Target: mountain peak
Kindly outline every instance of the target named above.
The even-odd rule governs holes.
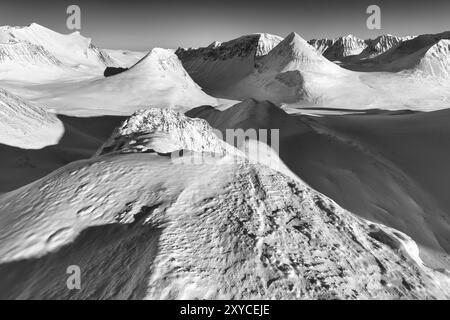
[[[131,67],[130,67],[129,71],[132,71],[138,68],[158,68],[164,71],[169,70],[167,69],[185,74],[185,72],[180,61],[173,51],[169,49],[159,48],[158,47],[152,49],[140,60]]]
[[[59,60],[68,66],[77,68],[81,65],[87,65],[91,67],[99,67],[102,71],[106,65],[113,66],[115,63],[107,53],[98,48],[93,45],[91,39],[83,36],[78,31],[68,34],[61,34],[36,23],[32,23],[28,26],[20,27],[0,27],[0,42],[7,43],[13,40],[16,42],[26,42],[44,48]]]

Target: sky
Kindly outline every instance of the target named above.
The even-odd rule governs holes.
[[[41,0],[37,1],[23,0],[0,0],[0,25],[23,26],[35,22],[61,33],[74,32],[66,27],[67,15],[66,10],[69,5],[76,4],[81,8],[81,34],[92,38],[94,43],[99,47],[115,49],[146,50],[156,47],[171,48],[205,46],[214,41],[226,41],[245,34],[264,32],[284,36],[293,31],[308,40],[314,38],[330,38],[350,34],[363,38],[373,38],[379,35],[388,33],[401,36],[443,32],[450,29],[450,0],[419,1],[415,0],[376,1],[372,0],[314,0],[310,1],[296,0],[240,0],[164,0],[160,1],[146,0],[123,0],[119,1],[95,0]],[[366,8],[373,3],[381,8],[381,30],[369,30],[366,25],[367,16]]]

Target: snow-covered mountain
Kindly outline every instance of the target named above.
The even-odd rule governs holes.
[[[0,196],[0,269],[1,297],[6,298],[177,299],[288,299],[449,298],[448,276],[425,267],[418,256],[416,244],[407,236],[395,230],[357,218],[298,179],[273,170],[268,166],[223,154],[202,155],[204,162],[193,164],[145,149],[130,153],[127,146],[119,147],[115,151],[71,164],[26,187]],[[137,113],[116,131],[113,140],[123,131],[125,140],[130,136],[152,139],[155,145],[168,135],[174,139],[196,131],[213,134],[204,122],[186,119],[170,110],[148,110]],[[63,285],[67,275],[64,271],[75,260],[83,273],[81,290],[67,290]],[[205,145],[205,136],[193,134],[193,146]],[[176,145],[190,148],[190,144],[174,141]]]
[[[395,36],[388,34],[382,35],[374,39],[365,40],[368,46],[361,52],[360,57],[363,58],[371,58],[379,55],[387,51],[405,41],[410,40],[414,38],[414,36],[409,36],[401,37]]]
[[[106,78],[103,77],[53,89],[49,95],[36,100],[63,114],[86,116],[93,115],[130,115],[135,111],[146,106],[161,107],[170,107],[180,110],[186,110],[199,105],[218,105],[219,101],[203,92],[201,88],[193,81],[183,67],[177,56],[170,49],[153,48],[147,55],[126,71]]]
[[[450,39],[440,40],[426,51],[424,55],[420,60],[416,67],[416,69],[421,71],[430,76],[450,80]]]
[[[438,82],[448,78],[448,65],[449,57],[446,50],[446,41],[450,39],[450,31],[437,34],[426,34],[412,37],[396,37],[389,35],[383,36],[371,41],[366,49],[361,54],[342,66],[349,69],[359,71],[376,71],[399,72],[404,71],[404,74],[411,75],[415,75],[420,78],[423,75],[427,76],[428,80],[434,79]]]
[[[184,67],[188,72],[194,81],[197,83],[209,94],[222,97],[221,91],[225,90],[232,85],[253,71],[255,64],[259,58],[266,54],[280,42],[282,38],[274,35],[266,34],[255,34],[243,36],[223,43],[215,42],[206,47],[193,49],[187,49],[179,48],[176,53],[182,62]]]
[[[314,39],[307,42],[315,48],[324,55],[323,56],[332,61],[341,60],[346,57],[350,56],[359,55],[363,50],[367,48],[367,44],[365,40],[356,37],[350,34],[346,36],[333,39]]]
[[[336,39],[329,39],[326,38],[322,39],[312,39],[307,42],[312,46],[319,52],[323,55],[326,50],[332,46],[335,40]]]
[[[275,35],[263,33],[258,33],[256,34],[245,35],[235,39],[225,42],[219,42],[215,41],[206,47],[198,48],[190,48],[188,49],[180,48],[175,52],[181,59],[187,61],[199,57],[211,60],[215,60],[219,59],[224,60],[232,59],[236,57],[245,57],[249,56],[258,57],[266,54],[280,42],[284,39]]]
[[[448,46],[450,39],[450,32],[444,32],[444,33],[428,35],[421,35],[402,43],[392,49],[377,57],[372,61],[379,65],[384,69],[394,71],[400,71],[404,70],[415,71],[420,71],[430,76],[448,79],[450,58]]]
[[[62,64],[61,61],[54,56],[42,46],[33,44],[27,41],[18,41],[10,40],[4,43],[0,43],[0,64],[4,64],[9,63],[10,65],[15,64],[23,65],[28,64],[40,65],[49,67],[54,66],[59,66]]]
[[[25,27],[14,27],[6,26],[0,27],[0,43],[19,42],[27,43],[44,48],[46,50],[57,59],[68,66],[77,67],[81,66],[104,67],[110,65],[115,65],[116,63],[106,52],[98,48],[93,44],[91,39],[83,37],[78,31],[67,35],[58,33],[35,23]]]
[[[64,132],[64,128],[62,124],[56,116],[46,111],[42,108],[15,95],[5,90],[0,88],[0,143],[26,149],[39,149],[49,145],[56,144],[59,140]]]
[[[104,69],[108,66],[121,66],[125,59],[116,59],[111,57],[108,52],[95,46],[89,38],[85,38],[78,32],[67,34],[61,34],[34,23],[25,27],[16,27],[4,26],[0,27],[0,79],[6,81],[39,83],[43,82],[56,81],[63,79],[76,79],[84,77],[91,77],[102,74]]]
[[[296,33],[291,33],[281,41],[270,41],[270,45],[266,44],[258,46],[259,42],[252,42],[252,46],[246,43],[243,50],[241,43],[242,38],[222,44],[216,48],[204,48],[188,51],[180,50],[176,51],[187,71],[209,94],[227,99],[242,100],[253,98],[261,100],[269,100],[275,103],[289,103],[297,101],[313,101],[315,97],[317,87],[314,82],[320,82],[328,76],[334,77],[346,72],[323,57],[312,47]],[[205,54],[205,52],[213,52],[216,54]],[[265,49],[258,50],[259,46]]]
[[[368,39],[364,40],[356,37],[353,35],[349,35],[332,39],[313,39],[307,42],[331,61],[355,61],[368,58],[372,58],[381,54],[396,46],[402,42],[414,38],[413,36],[399,37],[388,34],[382,35],[374,39]]]

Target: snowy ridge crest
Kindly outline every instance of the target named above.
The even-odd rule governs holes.
[[[326,58],[332,61],[339,61],[352,56],[357,56],[361,58],[367,58],[374,57],[383,53],[405,41],[415,38],[412,36],[399,37],[388,34],[380,36],[374,39],[368,39],[364,40],[350,34],[349,35],[332,39],[313,39],[307,42],[310,44]]]
[[[225,60],[237,57],[251,57],[255,58],[266,55],[271,50],[280,42],[282,41],[282,38],[278,36],[265,33],[258,34],[246,35],[223,43],[215,42],[208,46],[203,48],[189,49],[180,48],[175,52],[180,58],[182,60],[187,60],[200,57],[206,60]]]
[[[47,50],[43,46],[39,45],[35,45],[27,41],[10,41],[7,43],[0,43],[0,63],[17,63],[22,64],[27,63],[35,65],[58,66],[62,65],[61,61],[55,57]]]
[[[422,71],[431,76],[443,79],[450,79],[450,40],[447,39],[440,40],[428,49],[416,68],[417,69]]]
[[[118,151],[122,153],[139,152],[148,152],[169,153],[180,150],[188,150],[201,153],[205,152],[221,154],[237,154],[236,150],[218,137],[214,131],[204,119],[191,119],[169,108],[151,108],[135,112],[131,117],[124,121],[120,127],[116,129],[112,136],[97,153],[99,155]]]
[[[60,34],[33,22],[30,26],[18,27],[4,26],[0,27],[0,44],[15,43],[23,43],[27,45],[33,44],[36,48],[43,48],[58,60],[67,66],[76,67],[80,65],[87,65],[101,67],[117,65],[117,62],[105,51],[96,47],[92,42],[91,38],[84,37],[77,31],[70,34]]]

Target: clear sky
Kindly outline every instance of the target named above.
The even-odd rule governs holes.
[[[78,4],[81,9],[81,33],[85,36],[91,37],[96,45],[106,48],[119,48],[135,50],[145,50],[155,47],[175,48],[179,46],[186,47],[207,45],[215,40],[223,42],[248,33],[265,32],[284,36],[293,30],[306,39],[326,37],[334,37],[351,33],[362,38],[372,38],[385,33],[397,35],[410,35],[441,32],[450,29],[450,0],[419,1],[415,0],[376,1],[372,0],[313,0],[309,1],[297,0],[258,0],[248,1],[226,0],[164,0],[160,1],[146,0],[97,1],[93,0],[41,0],[37,1],[23,0],[0,0],[0,25],[29,25],[33,21],[62,33],[72,32],[66,28],[66,7],[71,4]],[[369,30],[366,26],[366,9],[371,3],[381,6],[381,30]]]

